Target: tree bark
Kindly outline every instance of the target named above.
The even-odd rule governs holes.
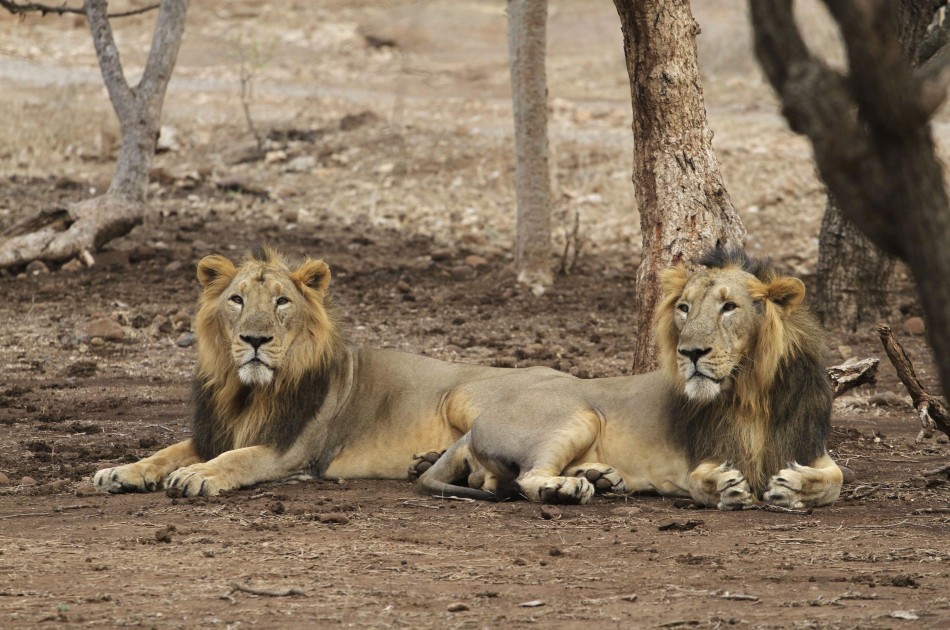
[[[690,265],[705,251],[718,244],[744,245],[745,231],[723,184],[718,163],[712,145],[712,133],[707,124],[697,58],[696,37],[700,30],[691,13],[688,0],[614,0],[621,20],[627,69],[630,81],[633,109],[634,159],[633,181],[636,192],[643,238],[643,253],[637,275],[637,305],[638,339],[633,368],[636,373],[655,369],[657,362],[652,317],[662,293],[656,275],[662,269],[681,262]]]
[[[529,285],[537,296],[552,284],[551,239],[551,207],[547,131],[547,92],[545,71],[547,0],[508,0],[508,39],[515,132],[516,162],[515,182],[517,210],[516,263],[518,281]]]
[[[84,7],[100,67],[114,110],[119,120],[122,137],[115,175],[105,195],[73,204],[58,213],[43,212],[43,216],[57,217],[55,221],[37,223],[37,217],[32,217],[8,231],[0,247],[0,267],[18,266],[34,260],[58,262],[101,247],[107,242],[125,234],[142,222],[148,183],[148,175],[158,136],[165,93],[175,64],[183,32],[188,0],[163,0],[160,7],[149,56],[140,82],[133,88],[127,82],[108,19],[107,0],[86,0]],[[32,228],[25,232],[24,225]]]
[[[950,394],[950,282],[950,247],[950,213],[941,164],[937,158],[929,124],[935,105],[928,97],[930,77],[913,74],[899,45],[894,17],[887,0],[825,0],[840,28],[847,49],[849,76],[841,76],[810,54],[793,20],[791,0],[750,0],[757,55],[766,75],[783,102],[783,112],[792,129],[807,136],[813,145],[818,169],[845,216],[882,249],[905,260],[915,276],[927,322],[927,329],[945,394]]]
[[[819,252],[816,282],[815,313],[826,328],[837,327],[855,332],[860,324],[874,322],[887,315],[890,305],[888,298],[895,267],[895,259],[881,251],[842,215],[830,192],[819,235]]]
[[[860,324],[868,324],[887,317],[891,308],[887,295],[893,284],[895,260],[877,247],[845,218],[829,192],[828,200],[819,238],[819,254],[815,306],[822,324],[828,327],[839,327],[855,332]],[[927,31],[938,9],[946,4],[946,0],[902,0],[891,3],[900,44],[908,64],[915,68],[932,56],[937,50],[928,46],[934,39],[928,37],[937,31]]]

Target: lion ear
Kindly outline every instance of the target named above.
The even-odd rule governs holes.
[[[202,286],[207,290],[211,287],[229,283],[235,274],[236,269],[233,263],[227,258],[221,255],[215,254],[204,257],[198,264],[197,269],[197,277]]]
[[[791,277],[779,277],[765,285],[765,297],[778,306],[787,314],[793,312],[800,306],[804,299],[805,295],[805,287],[802,281],[797,278]]]
[[[327,264],[321,260],[308,260],[292,273],[291,277],[299,283],[311,289],[320,293],[324,293],[330,284],[331,278],[330,270]]]
[[[688,280],[688,272],[682,263],[677,266],[665,269],[660,272],[659,277],[662,289],[667,297],[675,295],[679,296],[682,292]]]

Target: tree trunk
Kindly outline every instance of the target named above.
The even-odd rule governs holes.
[[[512,95],[515,129],[516,164],[515,182],[517,209],[516,264],[518,281],[529,285],[537,296],[552,284],[551,239],[551,208],[547,132],[547,93],[545,67],[547,0],[508,0],[509,31],[508,36]]]
[[[148,174],[157,141],[165,92],[174,67],[183,33],[188,0],[162,0],[149,55],[140,83],[133,88],[126,81],[108,18],[106,0],[86,0],[84,6],[102,74],[114,109],[119,120],[122,137],[116,172],[109,188],[104,195],[71,205],[62,212],[45,212],[39,217],[32,217],[8,230],[0,247],[0,267],[19,266],[34,260],[61,261],[99,248],[110,240],[126,234],[142,221],[148,184]]]
[[[815,311],[823,326],[844,328],[852,332],[856,331],[859,324],[875,322],[886,316],[890,307],[888,296],[891,287],[895,264],[894,258],[886,254],[877,247],[844,217],[830,192],[820,231],[815,304]]]
[[[627,69],[630,81],[633,107],[634,161],[633,180],[638,203],[643,241],[643,252],[637,275],[637,297],[638,339],[633,368],[636,373],[655,369],[657,361],[652,318],[661,293],[656,274],[662,269],[681,262],[690,265],[705,251],[718,244],[744,245],[745,231],[723,184],[717,159],[712,146],[712,133],[707,124],[697,58],[696,37],[700,28],[693,18],[688,0],[614,0],[621,20]]]
[[[888,315],[891,308],[887,295],[893,284],[895,261],[876,246],[845,218],[829,192],[828,200],[819,238],[819,255],[815,304],[817,313],[823,325],[856,331],[860,324],[874,323]],[[901,0],[892,3],[900,44],[909,66],[916,67],[929,58],[937,49],[928,50],[928,29],[938,8],[946,4],[946,0]]]
[[[929,73],[925,63],[920,73],[912,73],[899,44],[892,6],[887,0],[825,0],[842,33],[848,56],[849,76],[842,76],[811,55],[793,19],[791,0],[750,0],[756,53],[768,79],[783,102],[783,112],[792,129],[807,136],[814,147],[816,163],[824,181],[841,206],[842,213],[882,249],[905,260],[914,275],[927,321],[927,333],[941,377],[944,394],[950,396],[950,291],[950,247],[950,209],[941,164],[935,152],[929,121],[940,101],[930,95],[946,89],[946,72]]]

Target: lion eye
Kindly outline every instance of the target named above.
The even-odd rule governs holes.
[[[726,302],[722,307],[722,312],[730,312],[735,310],[739,307],[733,302]]]
[[[276,299],[276,304],[277,306],[281,306],[289,303],[290,301],[287,297],[281,296]]]
[[[243,305],[244,302],[240,295],[232,295],[229,299],[229,300],[238,305]]]
[[[689,307],[687,304],[683,303],[684,304],[679,304],[677,307],[678,310],[684,313],[688,313],[689,311]]]

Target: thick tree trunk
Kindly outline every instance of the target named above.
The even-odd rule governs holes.
[[[143,220],[148,182],[148,174],[157,141],[165,92],[173,70],[183,33],[188,4],[187,0],[162,0],[150,51],[141,81],[133,88],[127,83],[107,15],[107,0],[86,0],[84,6],[102,74],[114,109],[119,120],[122,137],[116,172],[105,195],[74,204],[59,212],[44,212],[41,217],[32,217],[3,234],[5,239],[0,245],[0,267],[23,265],[33,260],[60,261],[97,249],[110,240],[126,234]]]
[[[783,103],[783,111],[792,129],[807,136],[812,143],[819,171],[846,216],[882,249],[905,260],[915,276],[927,322],[927,332],[940,373],[944,393],[950,395],[950,283],[950,211],[941,164],[937,157],[928,121],[939,102],[930,95],[946,89],[946,72],[913,74],[900,47],[892,9],[887,0],[825,0],[840,28],[848,52],[849,76],[843,77],[810,54],[794,22],[790,0],[750,0],[756,52],[766,74]]]
[[[820,231],[815,304],[815,311],[824,326],[843,328],[853,332],[863,323],[876,322],[887,315],[890,308],[889,297],[896,260],[878,248],[848,220],[843,216],[830,193]]]
[[[552,283],[551,240],[551,208],[547,132],[547,92],[545,71],[547,0],[508,0],[509,31],[508,36],[512,95],[515,129],[516,165],[515,182],[517,209],[516,265],[519,282],[528,284],[537,295]]]
[[[662,269],[682,262],[689,265],[701,254],[717,244],[745,244],[745,231],[723,184],[717,159],[712,146],[712,133],[707,124],[697,58],[696,38],[700,28],[693,18],[688,0],[614,0],[621,19],[626,61],[632,92],[634,148],[634,181],[643,237],[643,252],[637,275],[638,342],[633,368],[636,373],[654,369],[657,363],[652,317],[661,294],[656,275]]]
[[[823,325],[856,331],[860,324],[875,323],[888,315],[891,308],[887,295],[893,284],[895,260],[876,246],[845,218],[829,192],[828,200],[819,238],[819,254],[815,306]],[[928,29],[937,11],[947,0],[901,0],[891,3],[901,47],[909,65],[916,68],[937,50],[929,48]]]

